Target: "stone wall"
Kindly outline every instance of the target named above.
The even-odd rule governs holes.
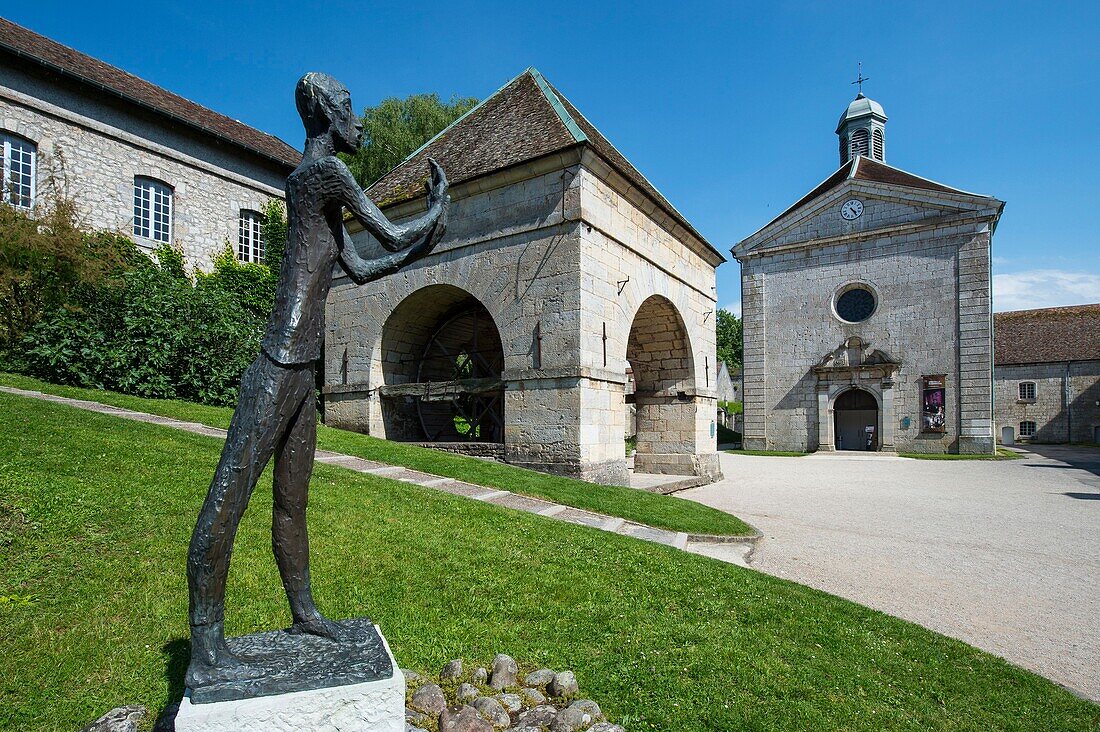
[[[1010,426],[1015,441],[1045,443],[1092,443],[1097,441],[1096,430],[1100,424],[1100,361],[1065,362],[997,366],[994,371],[996,420],[998,441],[1002,438],[1002,428]],[[1035,386],[1035,400],[1021,400],[1018,396],[1020,382],[1033,382]],[[1036,434],[1030,438],[1020,437],[1020,424],[1023,420],[1036,422]]]
[[[141,115],[104,95],[93,97],[58,80],[49,80],[12,68],[0,68],[0,128],[38,144],[37,190],[40,198],[51,171],[60,176],[68,193],[79,202],[85,227],[117,231],[133,237],[133,188],[135,176],[150,177],[173,187],[172,241],[182,248],[187,262],[194,267],[210,269],[213,257],[222,251],[227,239],[236,251],[240,209],[258,210],[273,197],[283,198],[284,175],[278,165],[227,144],[217,144],[153,114]],[[147,252],[156,247],[153,241],[135,239]]]
[[[896,449],[903,452],[991,452],[991,325],[989,283],[989,222],[948,216],[944,208],[919,205],[866,189],[857,192],[866,207],[857,222],[846,222],[837,212],[841,203],[857,193],[836,196],[762,250],[742,257],[742,278],[745,358],[744,373],[745,448],[812,451],[820,446],[819,423],[822,417],[831,428],[832,414],[821,415],[814,364],[848,338],[857,337],[902,362],[892,384],[894,421],[879,428],[884,434],[892,426]],[[942,435],[920,433],[921,380],[924,375],[947,375],[947,432]],[[867,286],[876,293],[877,307],[870,319],[858,324],[845,323],[832,310],[837,291],[856,282]],[[882,395],[882,377],[860,384],[858,374],[851,383]]]
[[[674,236],[667,223],[626,193],[626,188],[597,160],[581,172],[583,226],[581,231],[582,359],[603,368],[606,347],[606,368],[619,378],[632,364],[636,383],[638,441],[636,467],[639,471],[694,475],[715,478],[720,475],[716,445],[715,324],[715,257],[699,248],[700,243],[682,234]],[[594,461],[613,459],[607,452],[617,448],[611,437],[617,429],[621,434],[626,416],[621,397],[611,401],[609,413],[593,421],[604,430],[590,449]],[[646,365],[656,376],[656,383],[646,384]]]

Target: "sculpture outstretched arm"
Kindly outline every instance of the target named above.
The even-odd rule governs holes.
[[[448,183],[442,168],[434,159],[428,158],[432,178],[426,185],[428,201],[428,210],[423,216],[401,225],[392,224],[356,183],[347,169],[342,169],[346,176],[343,194],[341,203],[386,250],[393,252],[401,251],[420,241],[431,232],[437,231],[440,236],[444,227],[437,226],[445,216],[449,200],[447,195]]]
[[[396,272],[407,264],[428,254],[442,235],[444,228],[445,212],[429,232],[415,246],[374,259],[365,259],[360,256],[347,231],[343,232],[343,243],[341,247],[341,260],[345,270],[353,281],[361,285]]]

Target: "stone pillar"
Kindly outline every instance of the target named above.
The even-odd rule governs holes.
[[[819,377],[817,388],[818,437],[818,451],[835,451],[835,445],[831,423],[831,411],[829,407],[829,383]]]
[[[957,266],[959,304],[958,309],[959,348],[958,352],[959,374],[956,390],[959,415],[958,452],[970,454],[994,454],[996,449],[993,432],[992,359],[992,324],[990,280],[990,230],[987,226],[959,248]]]
[[[894,382],[892,378],[886,376],[881,383],[882,392],[881,417],[882,429],[881,434],[880,451],[887,452],[895,452],[895,441],[896,421],[894,405]]]
[[[579,478],[583,476],[580,448],[580,377],[561,376],[543,370],[527,370],[520,372],[505,372],[504,445],[505,462],[526,468]]]
[[[582,378],[578,384],[580,409],[579,452],[579,470],[577,477],[592,482],[611,485],[629,485],[629,477],[625,447],[628,419],[628,406],[625,402],[625,374],[591,370],[587,378]]]
[[[764,305],[765,285],[765,274],[752,272],[751,260],[742,263],[743,346],[744,350],[743,379],[743,419],[744,423],[743,442],[744,449],[755,450],[768,449],[767,430],[768,410],[767,395],[767,353],[765,311]]]
[[[681,475],[694,475],[696,412],[697,407],[693,398],[682,399],[676,396],[639,394],[636,398],[638,428],[634,468],[636,472]]]

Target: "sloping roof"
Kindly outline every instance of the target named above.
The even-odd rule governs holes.
[[[529,68],[453,123],[367,189],[375,203],[387,206],[424,195],[422,184],[427,172],[426,157],[432,157],[443,166],[452,185],[470,180],[516,165],[578,146],[588,146],[658,206],[718,256],[722,256],[588,120],[535,69]]]
[[[994,313],[994,365],[1076,361],[1081,360],[1100,360],[1100,304],[1072,306]]]
[[[856,156],[845,163],[824,181],[768,223],[762,229],[832,190],[848,180],[863,180],[920,189],[970,196],[978,195],[944,185],[915,175],[864,156]]]
[[[96,89],[171,118],[176,121],[292,168],[300,162],[302,154],[281,140],[175,94],[111,65],[70,48],[0,17],[0,49],[65,76],[75,79]]]

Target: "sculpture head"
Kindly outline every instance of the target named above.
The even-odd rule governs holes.
[[[353,153],[358,149],[363,129],[361,121],[352,109],[349,92],[342,84],[329,75],[318,72],[310,72],[301,78],[297,85],[295,95],[296,105],[305,127],[308,139],[331,133],[337,152]]]

